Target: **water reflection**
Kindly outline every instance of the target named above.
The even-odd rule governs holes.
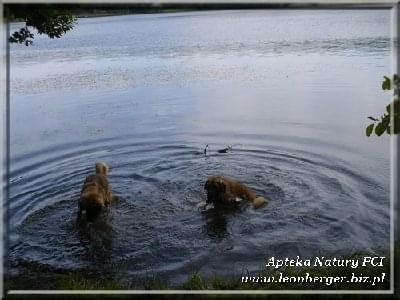
[[[113,220],[108,208],[104,211],[92,222],[88,222],[83,218],[77,218],[76,222],[77,226],[77,232],[78,238],[81,244],[84,245],[84,253],[81,255],[86,258],[88,261],[92,261],[98,263],[106,263],[110,261],[111,256],[113,248],[113,241],[115,233],[112,224]]]
[[[230,233],[228,224],[230,220],[240,213],[243,208],[243,205],[239,206],[239,205],[234,206],[230,205],[218,205],[210,204],[201,212],[205,223],[205,231],[211,238],[215,238],[217,240],[222,240],[228,237]]]

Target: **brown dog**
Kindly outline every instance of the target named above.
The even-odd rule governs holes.
[[[221,204],[226,203],[224,204],[236,203],[240,199],[244,199],[248,201],[252,202],[254,207],[258,208],[268,201],[262,197],[258,197],[248,188],[244,185],[230,178],[222,176],[210,176],[207,180],[204,187],[207,192],[207,202],[210,203],[211,202],[216,204],[220,203]]]
[[[86,211],[86,217],[87,221],[93,221],[96,216],[100,213],[103,208],[111,203],[112,195],[111,191],[111,187],[108,182],[107,175],[109,168],[104,162],[97,162],[95,165],[96,174],[91,175],[87,176],[84,183],[82,188],[78,205],[79,205],[78,218],[81,218],[83,209]]]

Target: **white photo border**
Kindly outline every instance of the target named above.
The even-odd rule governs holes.
[[[250,295],[286,294],[395,294],[395,281],[394,274],[395,268],[394,251],[395,243],[400,241],[399,235],[400,221],[398,214],[400,206],[399,199],[400,188],[399,181],[400,157],[398,152],[400,145],[400,138],[396,135],[391,135],[390,144],[391,153],[390,157],[391,167],[390,173],[391,177],[390,186],[390,289],[384,290],[8,290],[6,294],[4,288],[4,268],[6,261],[6,252],[8,224],[6,211],[8,194],[9,150],[9,122],[10,118],[9,111],[10,92],[9,77],[10,72],[9,65],[9,46],[8,39],[9,33],[8,26],[4,19],[4,5],[11,4],[42,4],[46,3],[59,4],[105,4],[109,5],[128,4],[182,4],[195,3],[242,4],[291,4],[304,9],[322,9],[331,7],[340,8],[386,8],[391,10],[391,30],[392,74],[399,74],[400,64],[398,42],[398,35],[400,31],[400,11],[398,2],[391,0],[337,0],[333,1],[315,0],[304,1],[300,0],[253,0],[249,1],[237,0],[220,0],[216,1],[208,0],[199,1],[193,0],[170,0],[166,1],[158,0],[144,0],[140,1],[130,0],[110,0],[106,1],[98,0],[71,1],[65,0],[54,0],[50,2],[45,0],[0,0],[0,47],[1,51],[0,60],[0,142],[3,146],[0,150],[0,158],[1,162],[0,173],[2,180],[2,186],[0,190],[0,232],[2,236],[0,251],[0,294],[2,298],[6,295],[31,295],[35,294],[50,295],[73,295],[116,294],[124,295],[131,294],[153,295],[160,294],[227,294]]]

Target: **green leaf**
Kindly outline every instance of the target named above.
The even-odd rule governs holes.
[[[384,76],[383,75],[384,79],[382,83],[382,89],[385,90],[389,90],[391,89],[391,85],[390,78],[386,77],[388,76]]]
[[[385,128],[389,126],[390,122],[390,115],[384,115],[383,119],[382,120],[382,124],[384,127]]]
[[[379,122],[375,128],[375,134],[378,136],[380,136],[385,132],[386,128],[382,122],[380,124]]]
[[[366,129],[366,134],[368,138],[371,134],[372,134],[373,130],[375,124],[370,124]]]

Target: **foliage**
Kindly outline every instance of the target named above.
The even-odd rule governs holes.
[[[399,87],[400,81],[399,77],[395,74],[392,79],[384,75],[384,79],[382,83],[382,88],[384,91],[389,90],[394,90],[394,98],[392,102],[387,105],[384,114],[377,118],[371,116],[367,117],[374,122],[366,127],[366,134],[369,138],[373,132],[378,136],[380,136],[385,132],[388,134],[394,133],[396,134],[400,132],[400,107],[398,98],[399,92]]]
[[[18,30],[12,33],[9,38],[9,42],[14,43],[24,44],[28,46],[33,44],[34,35],[28,27],[32,27],[37,30],[39,34],[44,34],[51,38],[59,38],[74,27],[76,16],[86,17],[91,16],[121,14],[146,13],[158,13],[169,12],[210,10],[227,9],[244,9],[267,8],[280,8],[289,7],[289,4],[269,3],[186,3],[129,3],[99,4],[81,2],[72,4],[8,4],[4,5],[5,11],[5,17],[7,21],[20,21],[26,24]]]
[[[181,289],[188,290],[205,290],[208,288],[204,278],[198,273],[196,272],[191,274],[190,274],[186,282],[181,285]]]
[[[37,30],[38,34],[43,35],[47,35],[50,39],[59,38],[64,34],[73,28],[76,21],[76,18],[72,10],[58,6],[46,5],[12,5],[6,7],[6,19],[10,21],[11,20],[21,21],[25,23],[25,26],[11,34],[9,38],[9,42],[14,43],[25,44],[27,47],[33,43],[34,35],[29,27],[31,27]]]
[[[4,288],[16,290],[40,289],[57,290],[117,290],[130,289],[135,290],[139,289],[154,290],[267,290],[324,290],[328,289],[347,290],[382,290],[390,288],[390,262],[389,255],[385,255],[387,259],[383,261],[383,266],[361,265],[356,269],[343,266],[319,267],[321,266],[284,267],[277,269],[263,269],[253,274],[246,272],[220,276],[216,274],[210,277],[206,277],[198,272],[190,273],[185,281],[180,284],[172,285],[158,275],[154,275],[146,279],[139,279],[131,281],[122,281],[113,274],[94,275],[82,270],[68,272],[46,269],[41,265],[26,265],[23,274],[11,277],[5,276]],[[288,277],[307,276],[307,272],[314,277],[336,277],[345,276],[349,279],[354,273],[358,276],[367,276],[371,278],[386,274],[384,281],[372,286],[370,282],[345,282],[328,285],[324,281],[306,282],[302,283],[298,282],[280,282],[276,280],[272,282],[242,282],[242,276],[257,276],[266,277],[270,276],[279,277],[280,272]],[[360,252],[338,257],[340,259],[353,259],[362,261],[363,257],[372,255]],[[394,251],[395,264],[398,263],[399,247],[396,243]],[[397,267],[393,278],[397,278],[398,272]]]
[[[125,287],[117,281],[113,279],[104,278],[92,279],[85,278],[85,277],[78,273],[71,273],[64,275],[60,276],[56,282],[56,287],[61,288],[65,290],[119,290]]]

